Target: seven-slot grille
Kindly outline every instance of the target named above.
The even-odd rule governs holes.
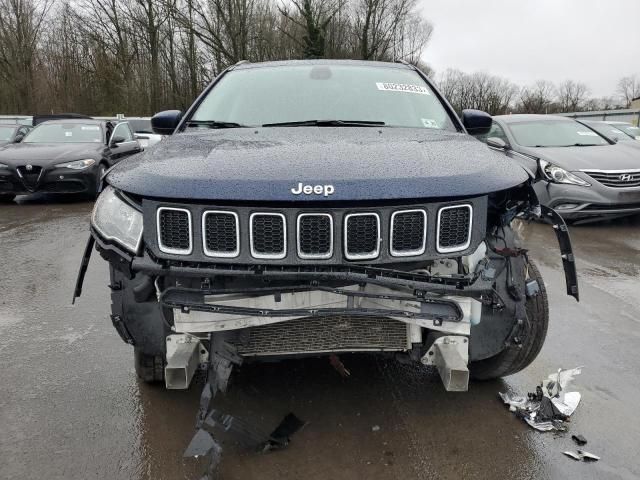
[[[635,187],[640,186],[640,170],[583,170],[583,172],[603,185],[616,188]]]
[[[333,253],[333,221],[331,215],[322,213],[320,214],[299,214],[297,221],[297,228],[298,256],[301,258],[310,259],[314,258],[319,259],[323,259],[330,258]]]
[[[250,217],[250,243],[252,256],[256,258],[271,259],[283,259],[286,255],[286,223],[284,214],[274,213],[253,213]]]
[[[438,215],[437,250],[441,253],[447,253],[465,250],[469,246],[471,237],[472,215],[472,206],[467,204],[441,208]]]
[[[192,253],[192,229],[191,214],[189,210],[178,208],[162,207],[157,210],[157,222],[159,245],[160,250],[166,253],[186,255]]]
[[[425,254],[428,248],[440,254],[464,251],[470,247],[473,218],[472,204],[468,204],[423,208],[387,210],[380,213],[374,212],[351,213],[338,211],[298,213],[255,212],[251,214],[227,210],[202,210],[195,214],[202,217],[194,222],[200,227],[196,234],[202,250],[200,254],[208,257],[229,259],[239,257],[246,261],[248,256],[258,259],[278,260],[293,256],[306,260],[326,260],[334,258],[337,247],[340,256],[353,261],[395,257],[413,257]],[[194,226],[191,209],[161,206],[157,211],[157,243],[161,252],[176,255],[189,255],[193,252]],[[287,234],[288,224],[292,225],[294,232]],[[433,227],[437,234],[427,236]],[[293,242],[294,248],[288,249],[288,241]],[[241,232],[249,232],[249,238],[244,237]],[[381,256],[381,247],[386,244],[385,251]],[[336,221],[339,227],[336,234]]]
[[[346,232],[345,239],[345,255],[347,259],[355,260],[370,259],[378,257],[380,246],[380,220],[378,214],[374,213],[358,213],[356,214],[350,214],[345,217],[345,228]]]
[[[203,247],[205,255],[213,257],[228,258],[232,258],[238,256],[239,252],[239,223],[238,216],[235,212],[213,211],[206,211],[203,215],[202,225],[203,237]]]
[[[427,216],[425,210],[405,210],[392,213],[391,221],[391,239],[390,248],[392,256],[405,256],[420,255],[424,253],[426,248],[426,220]]]

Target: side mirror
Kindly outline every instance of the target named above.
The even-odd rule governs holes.
[[[167,110],[155,114],[151,119],[152,128],[154,133],[162,135],[171,135],[179,123],[182,117],[182,112],[178,110]]]
[[[113,137],[110,142],[110,146],[116,146],[121,143],[123,143],[127,140],[123,137],[119,136],[115,137]]]
[[[490,137],[486,139],[486,144],[490,147],[502,150],[506,150],[508,147],[506,143],[503,139],[496,137]]]
[[[477,136],[489,134],[492,124],[492,118],[488,113],[478,110],[466,109],[462,111],[462,121],[465,128],[470,135]]]
[[[14,143],[20,143],[23,139],[25,135],[21,134],[18,134],[14,139]]]

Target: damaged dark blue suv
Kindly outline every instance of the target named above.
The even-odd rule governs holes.
[[[316,60],[253,64],[242,62],[222,72],[186,112],[162,111],[152,119],[155,132],[173,136],[109,170],[92,215],[91,232],[75,293],[79,296],[88,258],[94,246],[111,265],[112,321],[120,336],[134,347],[136,371],[146,381],[165,381],[167,388],[187,388],[196,370],[209,367],[209,380],[223,390],[233,366],[243,362],[351,352],[378,352],[437,367],[448,390],[467,390],[469,376],[481,379],[505,376],[525,368],[538,354],[545,338],[549,316],[545,287],[539,272],[513,234],[513,221],[536,219],[555,225],[567,279],[567,294],[579,298],[574,261],[566,225],[554,211],[539,205],[532,186],[539,175],[492,151],[469,135],[487,133],[492,119],[481,111],[464,111],[461,120],[424,74],[409,64],[397,63]]]

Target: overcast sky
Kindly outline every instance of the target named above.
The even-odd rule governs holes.
[[[434,25],[434,33],[423,58],[439,73],[451,67],[470,72],[479,70],[503,76],[520,85],[530,84],[539,79],[546,79],[557,82],[572,78],[588,85],[593,96],[614,96],[618,78],[636,73],[640,76],[640,0],[418,0],[424,14]]]

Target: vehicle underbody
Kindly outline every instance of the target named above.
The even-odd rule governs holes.
[[[134,256],[92,230],[75,294],[80,295],[82,280],[93,244],[111,265],[112,321],[121,338],[135,347],[137,373],[147,381],[165,381],[167,388],[187,388],[196,370],[223,363],[217,372],[225,386],[233,364],[250,361],[269,361],[292,357],[329,355],[344,352],[374,352],[437,367],[447,390],[467,390],[469,375],[481,379],[508,375],[526,367],[536,356],[545,337],[548,314],[544,283],[512,230],[512,222],[537,218],[552,224],[557,233],[567,278],[567,293],[578,299],[577,281],[569,237],[563,221],[554,211],[538,205],[530,183],[509,190],[480,197],[402,205],[295,206],[199,205],[143,200],[136,205],[145,213],[144,247]],[[237,226],[257,208],[266,215],[282,215],[284,224],[300,215],[329,215],[337,220],[331,224],[331,257],[322,259],[303,258],[300,242],[280,259],[255,259],[243,252],[233,257],[208,258],[193,248],[201,239],[206,253],[208,228],[206,212],[236,212]],[[379,247],[375,259],[347,260],[353,245],[332,240],[350,235],[344,220],[355,213],[376,212],[379,238],[392,238],[394,214],[424,210],[424,236],[420,251],[403,257]],[[162,210],[189,212],[189,217],[203,218],[202,227],[189,232],[190,254],[178,255],[175,249],[161,247],[170,241],[159,228]],[[449,253],[442,245],[440,210],[470,205],[466,247]],[[236,231],[238,251],[247,252],[249,240]],[[318,231],[309,237],[310,244],[317,248]],[[438,230],[438,246],[430,241]],[[537,337],[535,342],[527,341],[528,335]],[[295,233],[302,239],[299,223]]]

